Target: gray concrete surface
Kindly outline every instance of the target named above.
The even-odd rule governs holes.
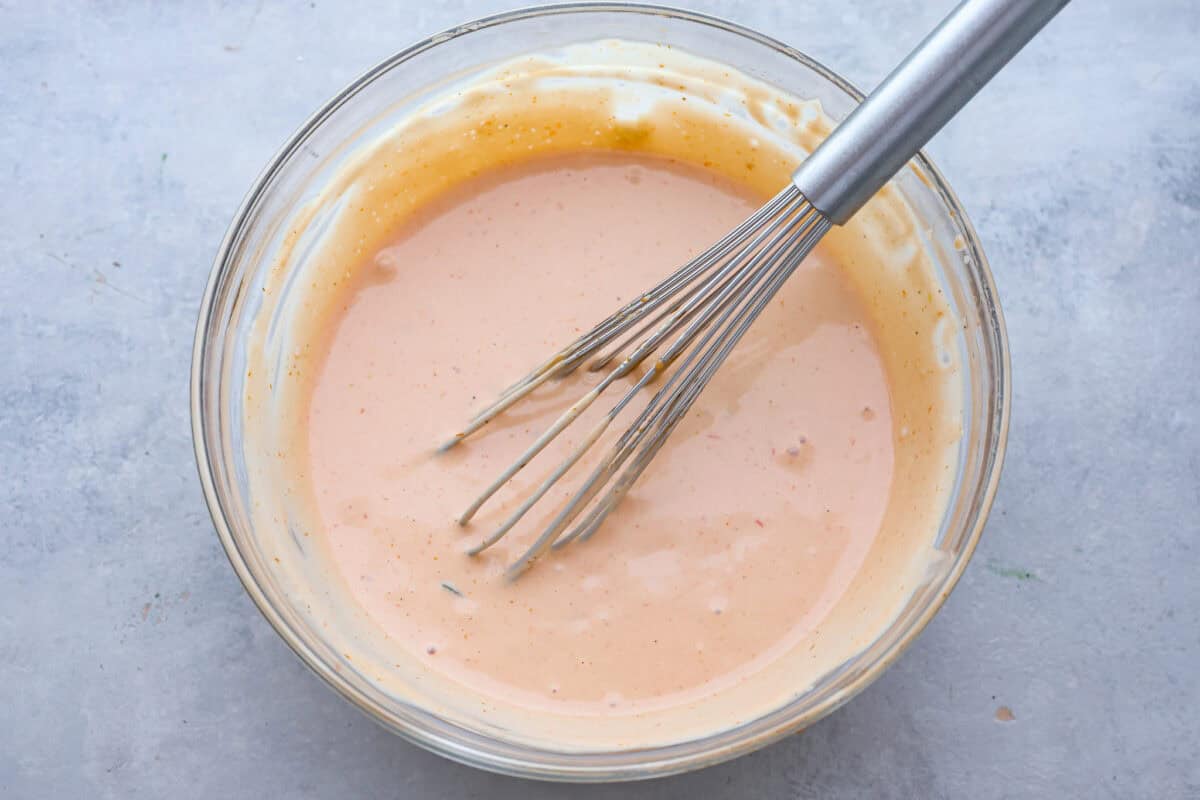
[[[465,798],[786,798],[1200,797],[1200,347],[1200,9],[1189,0],[1092,0],[1075,4],[930,147],[980,227],[1010,320],[1016,400],[1008,465],[991,523],[975,560],[941,615],[894,668],[847,707],[808,731],[752,756],[695,774],[632,786],[572,788],[502,778],[443,761],[385,733],[331,693],[301,666],[246,599],[217,543],[194,475],[187,417],[187,377],[195,311],[216,245],[244,191],[273,151],[307,115],[363,69],[429,31],[506,6],[509,0],[418,2],[96,3],[0,1],[0,796],[7,798]],[[745,3],[697,0],[698,7],[771,31],[869,87],[946,8],[949,1],[829,0]]]

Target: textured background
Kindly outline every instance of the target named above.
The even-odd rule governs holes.
[[[975,559],[944,610],[896,666],[848,706],[806,732],[749,757],[692,775],[631,786],[571,789],[492,776],[432,756],[382,731],[311,677],[252,607],[219,549],[194,475],[187,415],[187,378],[195,312],[217,242],[257,171],[307,115],[364,69],[426,33],[509,5],[507,0],[433,2],[77,3],[0,1],[0,645],[0,795],[5,798],[278,797],[895,797],[1200,797],[1200,390],[1200,235],[1200,9],[1190,0],[1091,0],[1074,4],[930,148],[977,224],[996,272],[1011,331],[1016,393],[1008,463],[991,522]],[[696,0],[696,7],[769,31],[870,87],[949,6],[948,0],[816,0],[748,3]]]

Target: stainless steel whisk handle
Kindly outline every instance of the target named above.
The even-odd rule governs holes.
[[[1057,12],[1065,6],[1069,0],[963,0],[793,174],[792,181],[808,200],[834,224],[843,224],[912,158]]]

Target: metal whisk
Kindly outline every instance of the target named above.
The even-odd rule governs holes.
[[[1003,65],[1065,5],[1067,0],[964,0],[796,170],[789,185],[720,241],[544,362],[471,420],[440,449],[450,449],[549,380],[566,376],[587,361],[594,372],[621,360],[595,386],[569,408],[470,504],[458,521],[465,526],[486,501],[574,421],[613,383],[626,377],[653,354],[655,361],[545,480],[492,532],[468,552],[475,555],[499,541],[583,456],[641,391],[681,358],[681,362],[532,545],[509,568],[510,578],[519,575],[549,548],[588,538],[597,530],[649,464],[747,329],[833,224],[843,224],[914,155]]]

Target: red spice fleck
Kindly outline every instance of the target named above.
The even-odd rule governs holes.
[[[765,527],[763,521],[759,519],[755,519],[755,524],[759,526],[760,528]]]

